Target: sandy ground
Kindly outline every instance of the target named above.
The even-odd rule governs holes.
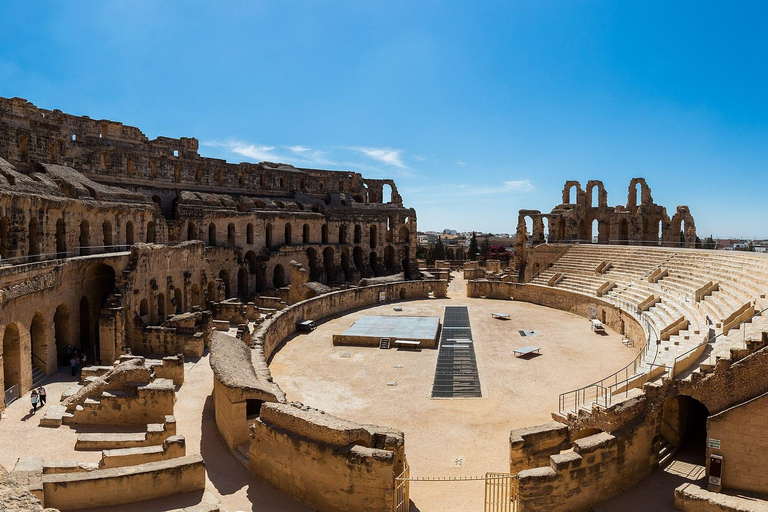
[[[462,279],[452,282],[449,298],[411,301],[396,304],[404,309],[397,313],[390,304],[364,309],[321,323],[313,333],[293,336],[272,360],[270,367],[274,378],[287,394],[289,400],[296,400],[346,419],[396,428],[405,431],[407,455],[413,477],[479,476],[489,472],[508,472],[508,438],[511,429],[552,421],[550,413],[557,410],[559,394],[602,378],[630,362],[638,351],[622,345],[620,335],[612,331],[603,336],[592,332],[588,320],[576,315],[520,302],[465,298]],[[430,349],[422,351],[332,346],[332,334],[342,332],[363,315],[443,316],[444,307],[466,305],[469,310],[483,398],[459,399],[430,399],[438,351]],[[410,487],[414,509],[424,512],[483,510],[483,482],[413,482]],[[512,349],[527,345],[541,346],[541,355],[528,359],[514,357]],[[493,312],[510,313],[509,321],[492,319]],[[521,337],[518,330],[537,330],[541,336]]]

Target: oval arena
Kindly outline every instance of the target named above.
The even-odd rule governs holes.
[[[405,206],[394,181],[368,179],[357,173],[298,168],[283,164],[232,164],[199,156],[197,139],[148,138],[131,126],[40,109],[20,98],[0,99],[0,326],[3,399],[0,503],[14,502],[17,510],[247,510],[400,511],[484,510],[549,511],[586,510],[734,510],[758,504],[768,491],[768,462],[754,454],[768,448],[768,348],[764,316],[768,263],[764,255],[697,249],[694,217],[684,205],[669,216],[641,177],[630,182],[626,204],[611,209],[600,181],[566,183],[560,204],[549,213],[520,210],[514,260],[504,269],[499,262],[437,261],[431,266],[416,258],[416,211]],[[41,384],[47,389],[48,401],[39,411],[30,411],[30,392]],[[383,316],[379,330],[347,330]]]

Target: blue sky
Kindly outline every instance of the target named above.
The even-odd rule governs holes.
[[[548,211],[559,202],[565,180],[603,179],[611,206],[624,203],[630,178],[646,177],[656,201],[673,213],[676,204],[690,205],[700,235],[766,237],[768,146],[768,7],[765,3],[657,2],[415,2],[289,2],[123,1],[35,2],[7,0],[0,3],[0,95],[24,97],[41,107],[120,121],[140,128],[149,136],[197,136],[201,154],[235,162],[271,160],[307,167],[353,170],[371,178],[394,177],[406,204],[417,209],[419,228],[513,232],[521,207]]]

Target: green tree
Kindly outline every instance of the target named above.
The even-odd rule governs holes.
[[[445,260],[446,254],[445,247],[440,237],[438,237],[433,249],[432,253],[433,252],[432,256],[434,260]]]
[[[470,261],[475,261],[479,252],[478,244],[475,231],[473,232],[470,240],[467,257]]]
[[[481,259],[485,260],[488,259],[491,249],[490,240],[489,242],[490,235],[487,235],[484,239],[481,245],[480,251],[480,255]]]

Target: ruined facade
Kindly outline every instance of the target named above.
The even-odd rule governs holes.
[[[309,281],[333,286],[377,276],[403,273],[407,279],[418,275],[415,257],[416,211],[404,207],[393,180],[366,179],[354,172],[307,169],[265,162],[233,164],[199,155],[197,139],[159,137],[151,141],[135,127],[40,109],[21,98],[0,99],[0,368],[0,385],[5,391],[15,385],[19,395],[29,390],[36,375],[53,373],[62,361],[67,344],[84,350],[92,361],[111,362],[126,347],[138,352],[170,350],[195,355],[207,341],[195,337],[207,320],[199,314],[213,303],[235,296],[247,301],[260,294],[290,300],[291,260],[307,268]],[[176,322],[166,331],[149,328],[163,325],[171,316],[199,312]]]
[[[520,210],[518,218],[517,231],[518,245],[527,242],[533,245],[548,242],[595,242],[603,244],[659,245],[677,247],[694,247],[696,236],[694,220],[687,206],[678,206],[671,218],[664,207],[654,203],[650,189],[644,178],[634,178],[629,183],[627,205],[608,206],[607,192],[600,180],[589,180],[585,190],[578,181],[567,181],[562,192],[562,203],[546,215],[537,210]],[[526,218],[532,219],[532,230],[528,230],[526,226]],[[546,220],[548,229],[544,230]]]

